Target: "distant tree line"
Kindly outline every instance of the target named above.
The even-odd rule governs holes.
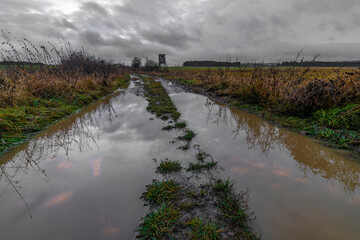
[[[10,65],[18,65],[16,66],[21,65],[45,65],[42,63],[38,62],[34,62],[18,61],[2,61],[1,60],[0,65],[12,66]]]
[[[281,63],[249,63],[231,62],[209,61],[185,61],[183,64],[184,67],[258,67],[281,66],[288,66],[311,67],[360,67],[360,59],[355,61],[285,61]]]
[[[301,62],[293,61],[285,61],[281,63],[278,64],[278,66],[292,66],[311,67],[360,67],[360,60],[356,60],[358,61],[333,61],[329,62],[325,61],[299,61]]]
[[[240,67],[241,65],[241,63],[239,62],[229,62],[211,61],[185,61],[183,64],[184,67]]]

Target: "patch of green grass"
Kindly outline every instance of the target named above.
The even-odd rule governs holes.
[[[18,106],[0,109],[0,153],[4,152],[17,144],[27,140],[30,134],[43,130],[48,125],[69,115],[79,109],[82,105],[75,103],[69,103],[65,101],[57,100],[51,100],[36,99],[32,101],[31,105]]]
[[[251,232],[251,229],[247,226],[248,217],[245,211],[246,211],[248,207],[246,201],[242,197],[242,196],[234,193],[234,182],[229,180],[224,181],[220,180],[216,181],[213,187],[214,194],[219,198],[217,206],[221,212],[221,216],[224,221],[238,228],[238,232],[237,234],[240,239],[248,239],[254,240],[259,238],[255,234]]]
[[[124,89],[125,89],[129,86],[131,78],[130,75],[125,76],[127,77],[117,77],[115,80],[117,81],[119,88]]]
[[[181,129],[186,128],[187,124],[188,123],[185,120],[176,122],[174,123],[176,124],[172,125],[170,124],[162,128],[162,130],[171,131],[169,130],[176,129]]]
[[[101,86],[88,91],[87,93],[75,93],[76,95],[72,101],[60,97],[54,96],[51,98],[39,98],[29,97],[23,100],[23,103],[12,107],[0,108],[0,154],[10,149],[20,143],[29,139],[29,135],[45,129],[49,125],[75,112],[84,106],[116,90],[119,86],[115,80],[115,84],[107,87]]]
[[[179,221],[179,211],[167,205],[164,205],[157,210],[150,212],[144,217],[143,221],[139,227],[137,231],[138,233],[136,238],[147,240],[164,239],[165,236],[171,239],[172,232],[178,223]]]
[[[190,130],[186,130],[184,134],[184,135],[178,137],[179,140],[188,141],[186,142],[191,142],[193,138],[197,135],[194,131]]]
[[[173,129],[175,127],[172,125],[168,125],[164,127],[163,126],[162,130],[169,131]]]
[[[195,240],[219,240],[220,238],[219,234],[221,231],[220,227],[215,224],[216,223],[207,222],[200,218],[194,218],[187,223],[191,228],[190,238],[188,239]]]
[[[211,161],[211,162],[202,163],[204,162],[195,163],[189,163],[189,167],[188,167],[187,171],[192,171],[199,172],[203,170],[210,170],[214,168],[215,166],[216,168],[217,162]]]
[[[343,107],[338,107],[326,110],[321,109],[314,113],[313,116],[314,119],[319,122],[320,125],[328,127],[334,129],[343,129],[345,128],[351,130],[360,130],[360,104],[350,104]]]
[[[180,171],[181,169],[181,165],[179,161],[172,161],[168,159],[164,160],[166,161],[161,161],[160,165],[157,168],[157,172],[162,173],[160,174],[172,173],[170,172]]]
[[[342,107],[338,107],[326,110],[322,109],[319,110],[309,117],[300,117],[274,113],[267,111],[262,107],[258,105],[245,104],[235,101],[230,104],[238,108],[261,116],[268,120],[275,122],[282,124],[281,125],[312,136],[316,138],[325,140],[330,143],[335,147],[347,149],[355,149],[360,147],[360,104],[352,104]]]
[[[181,129],[187,127],[187,123],[184,119],[183,121],[176,122],[174,127],[176,128],[180,128]]]
[[[338,116],[332,115],[331,116],[327,115],[329,111],[323,112],[323,110],[319,110],[313,117],[303,118],[295,117],[291,117],[284,115],[276,115],[269,113],[262,115],[267,119],[277,122],[284,126],[300,131],[304,132],[316,138],[325,140],[331,143],[336,147],[348,149],[353,148],[359,148],[360,144],[360,129],[356,129],[352,130],[347,128],[347,126],[353,126],[348,122],[354,122],[351,124],[356,125],[356,116],[351,115],[355,118],[353,120],[345,119],[344,114],[339,114]],[[339,129],[341,124],[344,128]],[[359,117],[360,120],[360,114]]]
[[[178,128],[182,129],[187,127],[187,123],[184,119],[183,121],[176,122],[174,127],[177,128]]]
[[[166,202],[170,202],[175,199],[177,194],[180,189],[180,184],[173,180],[165,180],[161,181],[153,180],[153,183],[147,186],[146,190],[143,194],[144,199],[152,204],[158,204]]]
[[[172,102],[171,99],[166,91],[162,86],[160,82],[156,82],[153,78],[143,77],[145,83],[146,83],[144,87],[145,91],[145,95],[149,103],[147,110],[154,114],[158,117],[164,120],[171,118],[175,121],[176,121],[180,118],[180,114],[177,110],[175,106]]]
[[[215,192],[215,193],[220,195],[223,194],[231,194],[234,189],[234,182],[228,179],[224,182],[224,181],[220,179],[218,180],[217,180],[213,187],[213,189]]]

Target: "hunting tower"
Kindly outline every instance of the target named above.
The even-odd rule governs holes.
[[[159,62],[159,69],[161,67],[165,67],[166,68],[167,67],[166,62],[166,58],[165,54],[160,54],[158,55],[159,59],[158,64]]]

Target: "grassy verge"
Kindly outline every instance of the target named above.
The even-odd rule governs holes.
[[[73,113],[81,108],[102,97],[109,94],[119,88],[126,88],[129,83],[129,78],[124,76],[120,77],[115,77],[111,79],[110,84],[106,85],[98,85],[88,89],[86,92],[77,92],[75,89],[72,94],[74,95],[70,100],[64,97],[59,96],[53,97],[36,97],[30,96],[23,99],[21,104],[17,104],[13,106],[9,106],[0,108],[0,154],[10,149],[16,145],[29,139],[30,135],[35,133],[44,129],[49,125]]]
[[[236,108],[260,115],[266,119],[280,124],[283,126],[328,142],[331,146],[360,152],[360,92],[357,90],[360,86],[359,74],[358,70],[350,69],[333,70],[329,69],[320,69],[298,68],[276,69],[269,69],[205,70],[200,71],[183,69],[178,71],[171,71],[167,73],[159,73],[158,75],[171,79],[197,92],[201,92],[229,103]]]
[[[342,107],[338,107],[326,110],[320,109],[310,116],[304,117],[291,116],[283,114],[277,114],[265,109],[258,105],[245,104],[238,101],[232,101],[231,105],[239,109],[262,116],[264,118],[273,122],[278,123],[287,128],[289,128],[301,133],[312,136],[318,139],[325,140],[330,145],[337,148],[352,150],[360,152],[360,124],[359,126],[360,118],[360,105],[352,104]]]

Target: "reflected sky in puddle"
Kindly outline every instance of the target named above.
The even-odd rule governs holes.
[[[0,184],[0,201],[2,205],[0,209],[0,223],[1,227],[0,239],[33,239],[131,239],[134,235],[137,224],[147,209],[143,206],[143,201],[139,198],[146,185],[150,183],[155,174],[155,165],[151,158],[160,157],[165,150],[175,148],[169,145],[170,133],[161,131],[164,122],[157,119],[150,121],[153,116],[146,111],[147,101],[130,93],[122,93],[113,98],[109,97],[71,117],[52,126],[46,131],[40,134],[29,143],[21,145],[13,151],[0,157],[0,162],[7,163],[1,165]]]
[[[61,204],[66,201],[73,196],[74,192],[74,190],[70,190],[72,191],[65,192],[58,195],[52,198],[43,205],[46,207],[53,207]]]

